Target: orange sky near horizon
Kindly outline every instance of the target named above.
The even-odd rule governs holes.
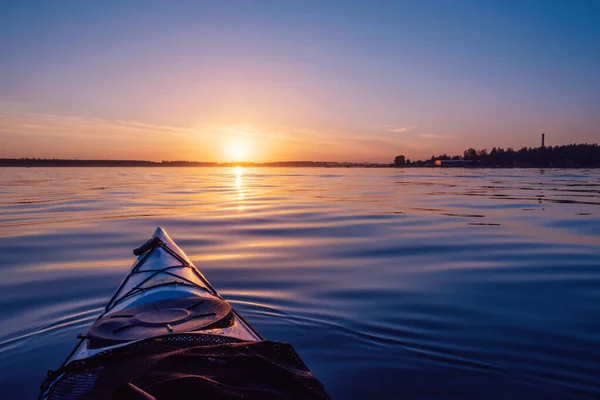
[[[132,121],[112,120],[15,111],[3,112],[0,103],[0,158],[38,157],[43,158],[87,159],[133,159],[157,161],[178,160],[220,162],[266,162],[294,160],[372,162],[389,163],[396,155],[403,154],[412,160],[427,159],[434,154],[461,154],[464,149],[473,146],[477,148],[538,146],[540,132],[532,132],[527,138],[517,135],[505,136],[500,140],[490,141],[472,134],[440,134],[425,132],[417,126],[381,126],[359,131],[332,131],[307,128],[296,128],[275,124],[256,125],[251,123],[180,126],[152,124]],[[569,143],[569,135],[547,135],[547,144]]]

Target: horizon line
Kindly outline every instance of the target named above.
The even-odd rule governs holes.
[[[62,162],[93,162],[140,163],[155,164],[184,163],[207,164],[221,165],[244,164],[254,164],[258,165],[263,164],[292,163],[334,164],[365,164],[382,165],[393,164],[393,161],[386,163],[367,161],[326,161],[304,160],[289,160],[267,161],[214,161],[182,160],[165,160],[157,161],[137,159],[85,159],[63,158],[53,158],[27,157],[15,158],[6,157],[0,158],[0,162],[27,161],[39,161]]]

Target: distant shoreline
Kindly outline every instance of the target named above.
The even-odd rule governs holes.
[[[160,162],[141,160],[90,160],[56,159],[24,158],[20,159],[0,158],[0,167],[229,167],[229,168],[238,166],[247,167],[323,167],[327,168],[338,167],[392,167],[394,164],[358,163],[324,162],[312,161],[285,161],[260,163],[246,162],[227,162],[223,163],[213,162],[191,161],[164,161]]]
[[[478,165],[474,164],[445,166],[427,164],[423,165],[411,165],[399,166],[392,163],[388,164],[367,163],[301,161],[287,161],[260,163],[241,162],[237,163],[198,162],[194,161],[165,161],[159,162],[139,160],[88,160],[23,158],[25,159],[0,158],[0,167],[14,167],[18,168],[43,167],[126,167],[130,168],[135,167],[221,167],[229,168],[238,167],[298,167],[321,168],[393,168],[397,169],[410,168],[452,168],[479,169],[484,168],[505,169],[560,168],[558,169],[600,168],[600,164],[596,165],[543,166],[527,165]]]

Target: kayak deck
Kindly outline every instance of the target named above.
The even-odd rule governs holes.
[[[139,254],[130,271],[108,303],[106,308],[67,359],[63,365],[90,357],[101,352],[127,345],[147,338],[172,334],[195,333],[226,337],[246,341],[260,341],[261,337],[218,293],[180,248],[173,242],[164,229],[158,227],[149,241],[135,251]]]

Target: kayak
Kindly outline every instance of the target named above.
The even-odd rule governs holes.
[[[263,339],[217,292],[181,249],[172,240],[164,229],[158,227],[149,241],[139,248],[134,250],[134,254],[138,256],[126,277],[106,306],[103,312],[86,334],[80,336],[82,340],[65,362],[87,358],[115,346],[121,346],[131,342],[149,337],[181,332],[202,331],[207,334],[233,337],[245,340],[255,341]]]
[[[162,227],[158,227],[149,241],[133,251],[137,257],[128,273],[98,318],[86,332],[79,336],[80,341],[56,372],[51,372],[42,386],[41,399],[64,398],[66,380],[74,381],[73,374],[77,372],[82,375],[81,371],[101,359],[110,366],[110,356],[143,348],[151,340],[153,347],[186,343],[187,348],[200,345],[202,352],[220,345],[231,345],[238,351],[247,351],[252,343],[262,347],[263,338],[216,290]],[[69,389],[69,398],[77,399],[81,388]],[[230,351],[229,347],[225,353],[219,353],[225,360]],[[128,353],[127,360],[136,356]],[[84,375],[89,376],[91,372],[87,371]],[[155,398],[151,396],[139,399]],[[243,347],[237,347],[242,342]],[[303,370],[299,375],[305,374]]]

